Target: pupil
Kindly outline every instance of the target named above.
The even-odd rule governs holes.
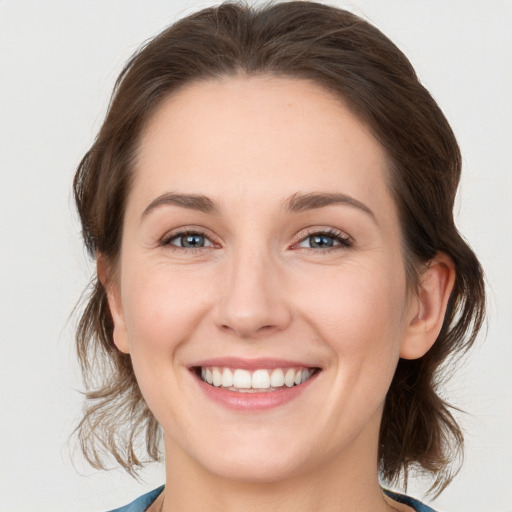
[[[332,237],[319,235],[316,235],[311,237],[311,247],[333,247],[334,242]]]
[[[181,237],[181,243],[182,247],[187,247],[191,248],[196,247],[203,247],[204,245],[204,237],[201,235],[193,234],[189,234],[191,235],[185,235]]]

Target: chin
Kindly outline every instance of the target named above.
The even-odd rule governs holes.
[[[284,441],[280,435],[273,439],[264,439],[260,438],[256,440],[252,436],[252,442],[247,440],[239,444],[233,441],[229,444],[223,442],[218,444],[218,449],[212,442],[199,453],[196,446],[196,462],[212,474],[224,479],[246,483],[272,484],[299,475],[311,467],[311,453],[303,449],[300,453],[297,447],[304,445],[293,440]]]
[[[227,457],[223,460],[216,463],[212,463],[209,468],[210,472],[224,479],[243,483],[274,484],[294,477],[304,472],[304,466],[296,460],[291,460],[281,454],[276,457],[268,454],[266,458],[260,457],[256,460],[240,459],[235,460],[231,457]]]

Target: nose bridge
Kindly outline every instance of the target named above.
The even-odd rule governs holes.
[[[286,303],[280,269],[268,246],[264,244],[250,243],[233,247],[227,262],[226,277],[223,299],[219,305],[219,325],[222,329],[230,331],[245,339],[263,334],[284,329],[290,320],[289,305]]]

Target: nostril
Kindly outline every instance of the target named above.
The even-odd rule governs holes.
[[[225,332],[234,334],[242,338],[249,338],[258,337],[258,335],[263,335],[268,334],[281,329],[276,325],[265,325],[258,327],[250,328],[247,326],[239,326],[238,328],[225,324],[221,324],[220,329]]]

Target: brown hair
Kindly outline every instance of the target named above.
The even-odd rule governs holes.
[[[452,257],[456,267],[456,280],[440,335],[429,353],[417,360],[400,360],[386,399],[379,440],[379,460],[381,475],[388,481],[407,480],[409,470],[416,467],[436,477],[433,488],[440,490],[453,478],[452,458],[462,454],[463,436],[447,404],[437,392],[446,363],[470,348],[484,319],[485,301],[483,273],[477,258],[458,233],[451,213],[461,168],[461,155],[454,135],[440,108],[421,84],[405,55],[376,28],[348,11],[312,2],[295,1],[252,8],[237,2],[229,2],[189,15],[165,30],[134,55],[119,76],[104,124],[90,150],[79,164],[74,183],[75,197],[82,224],[85,244],[93,256],[99,253],[114,263],[120,250],[125,202],[132,179],[132,161],[139,137],[147,120],[169,94],[195,81],[245,74],[261,74],[308,79],[336,94],[365,122],[386,150],[391,163],[390,184],[399,212],[409,284],[414,284],[421,269],[440,250]],[[133,475],[143,463],[136,454],[137,441],[142,434],[149,459],[158,459],[159,426],[143,400],[133,373],[130,356],[117,351],[112,340],[113,325],[104,288],[96,277],[77,330],[78,352],[88,393],[84,416],[77,430],[83,452],[93,467],[104,468],[103,456],[105,451]]]

